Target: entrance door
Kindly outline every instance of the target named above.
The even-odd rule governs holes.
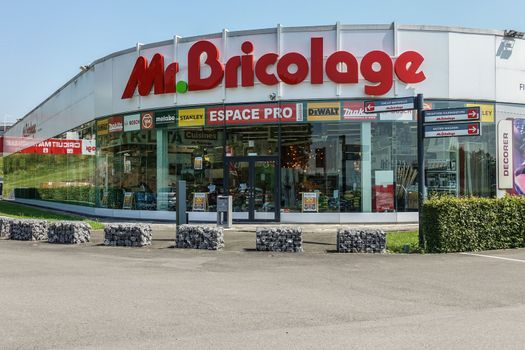
[[[225,187],[232,196],[233,202],[233,220],[239,221],[279,221],[280,217],[280,211],[278,197],[279,184],[277,183],[279,166],[278,163],[278,157],[270,156],[245,156],[241,157],[225,157]]]

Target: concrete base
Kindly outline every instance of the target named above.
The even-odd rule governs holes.
[[[383,224],[414,223],[418,221],[418,212],[360,213],[282,213],[281,215],[281,223],[324,223],[335,224],[358,223],[379,223]],[[135,210],[113,209],[88,207],[49,201],[26,199],[15,199],[14,202],[59,210],[91,216],[124,219],[141,220],[176,221],[176,214],[174,211],[157,211]],[[216,222],[217,216],[216,212],[189,212],[189,222],[207,222],[211,223]]]

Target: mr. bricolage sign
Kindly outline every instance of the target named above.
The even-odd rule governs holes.
[[[252,42],[244,41],[241,46],[242,55],[230,57],[224,65],[221,61],[220,51],[212,42],[204,40],[197,42],[190,47],[187,57],[188,76],[187,81],[178,81],[179,62],[172,62],[165,67],[164,56],[158,52],[153,56],[150,63],[143,55],[137,58],[123,93],[122,99],[132,98],[137,88],[141,96],[148,96],[153,88],[154,94],[181,93],[188,91],[210,90],[216,88],[224,81],[226,88],[253,87],[256,80],[262,84],[271,86],[281,82],[291,85],[301,84],[310,74],[310,84],[323,84],[324,73],[333,83],[344,84],[358,84],[359,72],[366,81],[364,87],[364,94],[378,96],[388,93],[392,87],[395,74],[400,81],[409,84],[420,83],[427,78],[420,68],[425,58],[416,51],[405,51],[394,60],[386,52],[377,50],[366,53],[359,62],[350,51],[335,51],[324,60],[323,37],[313,37],[310,41],[310,59],[297,52],[290,52],[280,56],[275,53],[267,53],[255,58],[253,54],[254,47]],[[200,73],[205,65],[210,73],[204,76]],[[205,60],[201,62],[202,55],[205,55]]]

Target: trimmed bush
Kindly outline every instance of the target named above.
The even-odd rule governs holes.
[[[63,186],[65,187],[51,188],[15,188],[14,190],[16,198],[55,201],[74,204],[87,205],[93,204],[95,200],[95,186]]]
[[[501,199],[468,197],[461,198],[446,196],[439,196],[426,201],[423,206],[423,219],[422,223],[427,252],[456,252],[525,247],[525,197],[519,196],[507,196]]]

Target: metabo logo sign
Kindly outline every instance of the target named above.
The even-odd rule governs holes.
[[[376,50],[366,53],[360,61],[349,51],[324,52],[323,37],[313,37],[310,41],[310,53],[308,58],[297,52],[289,52],[281,56],[272,52],[262,54],[257,57],[253,56],[254,44],[250,41],[244,41],[241,46],[242,56],[232,56],[223,64],[219,47],[207,40],[198,41],[190,47],[187,57],[187,80],[178,80],[179,62],[173,62],[165,66],[164,56],[159,53],[154,54],[150,62],[143,56],[138,56],[122,95],[122,99],[132,98],[137,90],[140,96],[148,96],[153,88],[154,94],[183,93],[190,91],[212,90],[224,82],[226,89],[242,87],[254,87],[256,82],[269,86],[275,86],[281,82],[290,85],[302,84],[308,77],[311,85],[323,84],[325,75],[331,82],[339,84],[358,84],[361,75],[365,81],[364,94],[379,96],[388,93],[392,88],[395,75],[402,83],[415,84],[423,81],[427,78],[421,68],[424,59],[422,55],[414,51],[405,51],[394,59],[387,52]],[[339,70],[342,65],[346,66],[346,70]]]
[[[176,122],[176,112],[174,109],[173,111],[157,112],[155,114],[155,127],[160,128],[165,127]]]

